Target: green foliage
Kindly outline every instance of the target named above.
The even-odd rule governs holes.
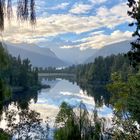
[[[14,87],[21,87],[25,89],[29,89],[33,86],[38,86],[38,70],[37,68],[33,68],[28,59],[22,60],[21,60],[20,56],[17,58],[13,57],[7,53],[7,52],[4,47],[0,43],[0,115],[2,114],[3,106],[3,104],[10,100],[12,91],[11,88]],[[6,119],[9,123],[7,124],[9,129],[5,130],[7,132],[6,134],[3,130],[2,133],[0,130],[0,139],[4,140],[8,140],[11,139],[9,135],[13,135],[18,134],[20,140],[23,137],[27,137],[27,139],[30,139],[31,135],[30,131],[34,132],[37,131],[34,136],[37,140],[39,138],[38,134],[41,134],[41,139],[45,139],[46,140],[48,135],[48,131],[41,126],[41,122],[40,115],[37,113],[33,111],[28,111],[28,103],[23,102],[23,101],[19,103],[20,109],[25,109],[19,113],[18,115],[16,111],[11,111],[6,113]],[[20,121],[17,125],[15,116],[19,115],[20,116],[19,121]],[[48,125],[46,127],[48,130]]]
[[[140,126],[139,128],[140,120],[140,107],[139,109],[140,103],[140,75],[139,73],[131,75],[128,75],[128,80],[126,81],[124,81],[119,73],[116,73],[112,74],[112,83],[108,84],[107,88],[112,94],[112,105],[115,107],[114,114],[115,115],[113,120],[114,124],[113,129],[113,139],[118,140],[122,138],[122,136],[124,140],[139,140],[140,136]]]
[[[83,64],[77,66],[73,66],[65,69],[65,71],[70,72],[72,72],[76,74],[77,80],[81,83],[99,84],[105,84],[110,82],[111,80],[111,73],[114,72],[120,72],[121,75],[124,80],[127,80],[127,76],[129,72],[130,73],[134,72],[134,69],[129,66],[130,63],[128,57],[123,54],[119,54],[117,55],[113,55],[103,58],[105,57],[101,57],[101,56],[95,59],[94,63],[85,64],[81,65]]]
[[[112,120],[113,122],[113,127],[109,130],[111,131],[109,131],[112,136],[112,139],[115,140],[119,140],[123,138],[123,140],[139,140],[140,136],[140,127],[139,125],[128,112],[125,112],[122,114],[116,110],[114,112],[114,116]]]
[[[108,84],[107,86],[108,90],[112,93],[112,99],[111,104],[114,105],[115,109],[118,111],[125,113],[125,112],[129,112],[133,118],[134,120],[138,121],[139,124],[140,122],[140,117],[139,119],[140,111],[140,107],[139,109],[140,103],[140,85],[140,75],[139,73],[134,75],[129,75],[128,77],[128,81],[124,81],[118,73],[114,73],[113,75],[112,73],[112,83]]]
[[[135,75],[130,77],[128,83],[129,83],[130,93],[128,99],[128,110],[132,116],[134,120],[137,120],[140,125],[140,73],[138,73]]]
[[[60,107],[60,110],[56,118],[56,123],[64,123],[63,125],[65,125],[65,123],[67,122],[68,119],[74,117],[73,115],[74,115],[73,112],[72,108],[67,103],[63,102]],[[62,125],[62,124],[61,125]]]
[[[8,134],[12,136],[16,136],[16,139],[21,139],[19,140],[25,139],[29,140],[33,139],[46,140],[48,139],[49,130],[49,126],[47,121],[48,120],[44,121],[40,118],[40,114],[32,110],[25,109],[17,111],[16,111],[13,109],[9,111],[6,111],[5,116],[6,114],[5,119],[7,123],[7,127],[4,131]],[[17,119],[17,116],[19,116],[19,119]]]
[[[25,89],[29,88],[33,86],[35,86],[39,84],[38,81],[38,69],[36,68],[32,68],[32,65],[31,65],[29,60],[27,59],[21,60],[20,56],[17,57],[19,58],[13,57],[6,52],[2,45],[0,47],[0,78],[2,78],[5,83],[13,87],[23,87]]]
[[[78,140],[80,138],[78,126],[74,121],[75,121],[75,115],[72,108],[67,104],[68,103],[63,102],[60,107],[60,110],[56,118],[56,127],[60,128],[55,131],[55,135],[54,136],[56,140],[72,140],[76,139]]]
[[[11,140],[10,134],[9,136],[6,132],[5,132],[2,130],[0,130],[0,140]]]
[[[8,66],[9,62],[9,59],[7,51],[4,49],[2,43],[0,43],[0,69],[3,69]]]
[[[6,79],[7,81],[11,86],[15,87],[17,86],[22,87],[26,89],[32,87],[34,85],[38,85],[38,73],[37,69],[31,67],[33,66],[31,65],[29,60],[27,59],[26,59],[22,61],[19,55],[18,59],[11,57],[10,65],[9,66],[5,72],[4,70],[4,74],[5,74],[7,79]]]
[[[85,85],[90,83],[91,85],[100,84],[108,84],[107,88],[110,93],[111,97],[110,103],[114,108],[114,116],[113,120],[114,124],[112,129],[107,132],[113,140],[118,140],[122,139],[122,137],[126,140],[128,139],[133,140],[131,139],[137,140],[140,136],[139,127],[136,123],[140,124],[140,107],[139,109],[140,103],[140,73],[136,74],[137,70],[130,66],[129,58],[123,54],[118,54],[120,55],[115,55],[109,56],[105,58],[101,57],[96,58],[94,62],[89,64],[84,65],[80,65],[73,67],[72,68],[74,72],[77,76],[77,80],[79,81],[80,85]],[[101,123],[97,121],[95,124],[96,128],[94,130],[97,132],[94,135],[94,139],[98,139],[101,129]],[[100,99],[96,100],[96,97],[95,100],[97,103],[99,101],[98,105],[102,103]],[[98,130],[99,133],[97,133]]]
[[[130,91],[128,90],[130,90],[128,84],[122,79],[120,74],[116,73],[113,73],[112,76],[111,81],[112,79],[112,83],[108,84],[107,87],[107,88],[112,94],[111,104],[114,105],[115,108],[119,111],[125,111],[125,110],[127,106],[128,95]]]
[[[78,108],[79,109],[75,109],[68,105],[67,103],[63,102],[60,107],[60,110],[56,118],[56,129],[54,137],[57,140],[98,140],[101,138],[102,134],[102,123],[101,119],[98,118],[97,111],[94,112],[94,117],[89,117],[89,115],[85,105],[82,103],[81,102]]]
[[[135,32],[134,30],[133,37],[134,35],[136,39],[137,36],[137,39],[131,43],[132,47],[131,51],[128,52],[128,55],[131,61],[131,64],[135,67],[137,67],[140,63],[140,1],[138,0],[128,0],[128,5],[130,8],[129,12],[128,10],[128,14],[133,20],[133,21],[130,25],[130,26],[134,26],[135,28]]]
[[[9,100],[11,97],[11,88],[7,85],[5,84],[7,83],[3,82],[5,81],[0,78],[0,104],[2,105],[3,102]]]
[[[32,87],[33,86],[37,86],[39,85],[38,78],[38,69],[36,68],[32,68],[32,67],[29,60],[28,59],[22,60],[21,59],[19,55],[18,58],[13,57],[10,55],[8,53],[3,46],[1,42],[0,47],[0,105],[1,103],[1,106],[4,101],[8,101],[10,99],[12,90],[10,89],[13,89],[9,87],[20,87],[24,89],[28,89]]]

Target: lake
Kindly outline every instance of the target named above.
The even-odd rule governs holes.
[[[21,108],[24,108],[29,107],[29,109],[34,110],[39,113],[40,113],[41,118],[45,120],[47,118],[50,127],[53,131],[54,126],[55,118],[59,110],[59,106],[60,106],[62,102],[66,102],[75,108],[79,106],[81,102],[85,104],[87,109],[91,114],[95,108],[98,110],[98,114],[100,117],[104,117],[109,120],[112,116],[112,109],[109,104],[108,102],[109,100],[109,96],[107,92],[103,86],[86,86],[80,85],[80,86],[73,80],[69,79],[55,78],[41,78],[42,84],[50,85],[51,87],[52,88],[44,89],[39,90],[41,91],[35,92],[29,92],[14,94],[12,99],[11,104],[7,104],[6,108],[7,110],[14,109],[18,111],[20,107]],[[2,128],[4,128],[6,123],[4,119],[3,118],[0,124]],[[3,112],[3,117],[5,114],[3,110]],[[51,137],[50,135],[50,139],[52,139]]]

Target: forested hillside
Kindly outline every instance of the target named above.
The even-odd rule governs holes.
[[[111,74],[114,72],[119,72],[124,80],[128,80],[127,79],[128,74],[134,73],[136,70],[130,66],[130,62],[128,58],[128,57],[123,54],[119,54],[117,55],[113,55],[103,58],[105,57],[101,57],[101,56],[96,58],[94,63],[84,64],[83,64],[76,66],[74,65],[68,68],[64,69],[64,73],[65,72],[75,73],[78,81],[80,82],[84,82],[92,84],[105,84],[110,82],[111,80]]]
[[[37,87],[39,86],[38,77],[38,70],[37,68],[33,68],[28,59],[22,60],[20,59],[20,55],[18,58],[10,56],[8,53],[1,43],[0,46],[0,78],[1,96],[1,100],[4,100],[6,92],[10,92],[11,90],[15,91],[29,89],[33,87]]]

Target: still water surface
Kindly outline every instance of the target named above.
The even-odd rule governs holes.
[[[95,106],[97,108],[99,116],[104,117],[109,120],[112,116],[112,110],[107,101],[108,101],[108,93],[105,92],[107,91],[102,90],[102,86],[98,87],[99,86],[93,87],[80,87],[76,82],[72,82],[66,79],[57,78],[49,80],[44,78],[42,80],[42,84],[46,84],[51,86],[51,88],[47,89],[43,89],[39,91],[36,93],[19,94],[14,97],[11,105],[9,105],[9,109],[12,108],[18,108],[18,106],[23,107],[22,103],[24,100],[24,106],[26,106],[26,102],[28,107],[29,105],[29,109],[34,110],[39,113],[40,113],[42,119],[50,118],[49,119],[49,125],[53,130],[55,119],[55,118],[59,110],[59,106],[60,106],[62,102],[66,102],[72,106],[74,107],[78,107],[81,101],[85,104],[88,111],[91,112],[95,109]],[[5,124],[5,120],[2,120],[0,124],[2,128],[3,128]]]
[[[75,82],[70,82],[69,80],[61,79],[60,79],[56,78],[58,79],[48,81],[48,80],[43,79],[42,83],[44,84],[48,84],[52,87],[49,89],[42,89],[42,90],[38,92],[38,99],[36,103],[32,102],[30,106],[30,108],[35,110],[38,112],[44,117],[48,116],[52,121],[50,122],[54,122],[55,117],[57,114],[59,110],[59,105],[60,107],[61,103],[65,101],[66,102],[72,106],[74,107],[78,107],[81,101],[85,104],[88,110],[88,111],[92,112],[95,108],[96,104],[95,101],[95,97],[91,96],[86,89],[84,90]],[[109,106],[108,108],[103,101],[102,105],[99,108],[98,106],[98,110],[99,116],[104,117],[111,117],[112,115],[112,110]],[[100,98],[103,100],[104,100],[102,95],[101,94],[99,98]],[[98,94],[97,92],[96,94]]]

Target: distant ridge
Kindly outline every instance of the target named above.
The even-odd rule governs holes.
[[[31,62],[33,66],[38,67],[50,67],[48,66],[55,67],[60,67],[67,66],[68,64],[57,57],[54,52],[53,52],[48,48],[38,47],[37,45],[24,43],[19,44],[15,44],[7,43],[5,45],[7,49],[10,54],[16,57],[18,57],[19,54],[22,60],[23,59],[28,58]]]
[[[100,49],[92,56],[88,58],[85,62],[85,63],[89,63],[94,62],[95,58],[101,56],[105,57],[113,54],[126,53],[131,49],[131,45],[130,42],[132,41],[129,40],[125,40],[127,41],[123,41],[108,45]]]

